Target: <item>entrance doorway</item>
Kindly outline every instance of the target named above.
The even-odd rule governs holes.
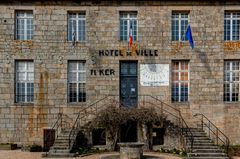
[[[49,129],[44,129],[43,134],[43,140],[44,138],[43,145],[44,143],[43,147],[43,151],[47,152],[48,150],[49,152],[50,147],[53,146],[55,139],[55,130]]]
[[[123,61],[121,62],[120,63],[120,100],[121,106],[126,107],[131,107],[129,108],[137,107],[137,102],[138,92],[137,87],[138,87],[137,68],[137,62],[135,61]]]
[[[126,121],[128,122],[126,123],[122,125],[121,124],[120,133],[120,142],[137,142],[137,122],[129,120],[130,121]]]
[[[137,66],[137,61],[121,61],[120,64],[120,102],[122,107],[130,109],[134,109],[137,107],[138,101],[138,85]],[[120,132],[120,142],[137,142],[137,122],[130,120],[128,120],[126,124],[121,125]]]

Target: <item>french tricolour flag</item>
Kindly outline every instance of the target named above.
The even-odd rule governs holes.
[[[129,36],[129,45],[131,49],[132,45],[132,39],[133,41],[132,37],[133,39],[132,34],[132,25],[130,25]]]

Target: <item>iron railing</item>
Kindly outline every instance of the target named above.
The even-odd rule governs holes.
[[[83,124],[80,123],[85,121],[81,121],[81,119],[86,121],[85,122],[85,124],[87,120],[86,118],[91,115],[97,115],[99,111],[108,107],[108,106],[112,106],[114,103],[117,104],[117,97],[119,96],[113,96],[109,95],[102,98],[93,103],[89,104],[88,106],[84,108],[79,111],[75,121],[71,129],[69,136],[69,149],[71,150],[77,136],[77,134],[80,130],[81,126],[84,126]]]
[[[53,131],[55,131],[55,139],[56,139],[62,130],[63,122],[63,117],[62,119],[63,115],[62,113],[58,113],[58,116],[56,121],[53,125],[51,129],[51,132],[50,130],[46,136],[45,141],[49,141]],[[47,145],[50,147],[53,145]],[[47,154],[47,151],[46,152]]]
[[[193,147],[194,138],[190,128],[188,126],[186,122],[182,116],[180,110],[170,105],[165,103],[156,97],[154,97],[150,95],[142,95],[144,96],[140,96],[139,104],[146,107],[153,107],[160,110],[159,112],[165,114],[166,116],[166,120],[168,120],[170,121],[179,128],[181,129],[181,133],[182,139],[185,139],[185,143],[184,148],[189,151],[191,151]],[[186,146],[189,145],[190,145],[190,147]]]
[[[197,118],[198,118],[200,122],[201,123],[197,125],[200,125],[200,128],[208,134],[209,138],[213,140],[216,145],[220,145],[223,146],[227,154],[228,154],[228,151],[230,142],[228,137],[215,125],[203,114],[202,113],[198,113],[193,116]]]
[[[180,111],[174,107],[171,106],[163,102],[159,99],[150,95],[139,95],[138,98],[137,107],[154,107],[155,109],[159,109],[158,112],[165,114],[167,119],[177,126],[181,129],[181,135],[186,137],[185,143],[186,145],[190,143],[190,151],[192,150],[193,142],[194,140],[193,135],[187,124],[183,118]],[[96,114],[101,110],[105,109],[109,106],[116,105],[118,108],[121,104],[120,99],[119,101],[119,96],[115,95],[109,95],[105,97],[104,97],[97,101],[91,104],[79,111],[76,119],[73,125],[69,135],[69,149],[71,149],[73,145],[77,135],[80,129],[82,120],[87,120],[86,118],[91,115]]]

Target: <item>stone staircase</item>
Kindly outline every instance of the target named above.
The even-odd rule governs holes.
[[[187,159],[229,159],[229,158],[225,152],[218,146],[213,143],[213,142],[202,129],[196,128],[191,128],[191,131],[194,137],[194,141],[192,151],[191,153],[188,153],[188,157],[184,158]],[[189,145],[188,145],[189,147],[191,146]]]
[[[48,157],[74,157],[74,154],[71,154],[70,151],[71,148],[69,148],[69,136],[71,129],[63,129],[56,139],[55,140],[54,144],[50,149],[47,155],[45,156]]]
[[[169,114],[165,114],[169,117],[166,122],[167,126],[174,130],[181,131],[185,137],[185,145],[187,145],[187,149],[189,149],[192,141],[194,140],[192,149],[191,153],[188,153],[188,157],[185,159],[230,159],[225,152],[221,149],[213,143],[213,142],[202,129],[197,128],[189,128],[185,121],[182,117],[180,111],[173,107],[169,105],[164,103],[158,99],[151,96],[147,96],[148,98],[144,97],[141,104],[146,107],[150,107],[154,105],[155,107],[160,109],[163,113],[172,112]],[[100,109],[107,109],[108,105],[112,105],[113,102],[119,104],[115,98],[116,97],[107,96],[90,105],[79,112],[74,124],[71,128],[65,129],[67,128],[61,128],[61,132],[56,138],[54,144],[50,149],[46,156],[47,157],[72,157],[75,155],[70,153],[71,149],[76,143],[77,134],[84,129],[84,123],[86,126],[87,122],[85,121],[91,121],[92,116],[96,116]],[[203,118],[206,118],[209,124],[217,129],[219,133],[216,134],[222,133],[227,139],[227,145],[229,145],[229,141],[227,137],[214,125],[202,114],[202,128],[204,123]],[[60,117],[56,123],[57,126],[51,129],[55,129],[62,125],[57,122],[62,121]],[[175,118],[171,119],[171,114]],[[86,118],[91,117],[90,120]],[[182,123],[179,125],[177,124]]]

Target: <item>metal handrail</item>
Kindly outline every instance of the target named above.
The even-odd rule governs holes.
[[[51,129],[51,132],[50,130],[46,137],[46,140],[49,140],[51,133],[53,130],[56,130],[55,133],[56,131],[55,135],[55,139],[56,139],[59,133],[58,134],[59,130],[60,127],[60,133],[62,129],[62,124],[63,120],[62,119],[63,113],[58,113],[58,117],[56,121],[53,125]],[[47,151],[46,152],[47,154]]]
[[[71,149],[74,143],[74,138],[75,138],[77,134],[75,134],[79,132],[75,131],[76,129],[79,130],[80,128],[80,119],[84,117],[82,117],[80,116],[81,112],[83,112],[90,108],[94,106],[98,103],[104,100],[105,100],[111,96],[106,96],[104,97],[93,103],[92,103],[88,106],[84,108],[79,111],[76,119],[73,125],[69,134],[69,149]],[[97,107],[96,110],[97,112]]]
[[[180,110],[177,109],[170,105],[166,103],[165,103],[157,98],[150,95],[145,95],[148,96],[160,103],[160,107],[159,105],[156,105],[157,107],[161,109],[161,111],[164,111],[173,116],[179,121],[177,125],[181,128],[182,132],[181,130],[181,135],[183,136],[185,132],[185,136],[188,138],[189,138],[190,142],[190,151],[192,150],[193,146],[194,138],[193,133],[192,133],[190,128],[188,126],[186,122],[182,116]],[[174,115],[173,113],[169,112],[163,108],[163,105],[174,110],[176,113],[177,111],[178,116]],[[188,139],[186,141],[186,146],[188,142]]]
[[[201,128],[204,132],[204,125],[207,129],[208,128],[209,137],[212,138],[214,137],[212,135],[211,137],[211,132],[216,138],[216,144],[219,145],[219,141],[221,141],[224,147],[227,154],[228,154],[228,152],[230,141],[228,137],[214,124],[203,114],[202,113],[198,113],[193,116],[196,117],[200,116],[201,117],[200,121],[201,119]],[[204,119],[208,122],[206,123],[205,121],[204,123]],[[213,127],[215,130],[215,131],[211,128]],[[224,139],[220,138],[223,137]]]
[[[138,99],[140,99],[140,102],[138,100],[138,105],[139,103],[143,102],[143,105],[148,104],[150,104],[156,108],[160,108],[161,112],[163,112],[173,117],[177,120],[177,123],[175,123],[182,131],[181,130],[181,135],[183,136],[185,132],[185,137],[187,137],[186,144],[190,141],[191,142],[190,145],[191,145],[190,150],[192,150],[193,142],[194,140],[193,135],[191,131],[183,118],[181,114],[180,110],[179,110],[172,106],[163,102],[159,99],[150,95],[140,95],[139,94]],[[106,100],[114,99],[118,98],[118,102],[120,106],[121,104],[119,100],[119,96],[117,95],[108,95],[91,104],[84,108],[79,111],[75,121],[70,132],[69,137],[69,149],[71,149],[74,143],[75,137],[76,139],[77,134],[76,134],[80,128],[80,120],[85,117],[86,117],[86,113],[85,115],[82,115],[80,114],[90,108],[92,108],[94,107],[96,112],[98,111],[99,107],[102,108],[103,105],[105,106],[105,107],[109,105],[105,104],[108,102]],[[101,107],[99,105],[97,104],[104,100],[104,103]],[[156,103],[152,103],[155,99]]]

